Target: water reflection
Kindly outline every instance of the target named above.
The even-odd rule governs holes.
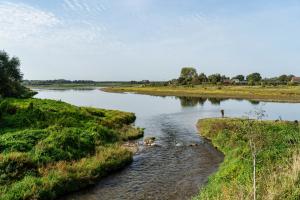
[[[226,98],[214,98],[196,97],[175,97],[177,100],[178,98],[182,107],[195,107],[199,105],[203,106],[207,101],[211,103],[213,105],[220,105],[221,103],[222,102],[227,101],[232,99]],[[249,100],[235,99],[238,101],[248,101],[250,104],[255,105],[259,105],[261,101]]]

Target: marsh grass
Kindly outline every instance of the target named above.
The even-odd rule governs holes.
[[[253,160],[251,148],[249,144],[250,137],[257,147],[256,162],[256,193],[257,199],[299,199],[300,193],[299,175],[300,171],[300,158],[299,154],[300,136],[300,129],[299,124],[294,122],[253,120],[239,119],[228,119],[206,119],[198,121],[198,127],[200,131],[201,135],[211,140],[214,145],[225,154],[225,159],[216,173],[209,178],[208,185],[203,188],[200,193],[195,199],[253,199],[254,195],[253,182]]]
[[[139,138],[143,135],[143,129],[136,128],[131,125],[135,120],[134,114],[125,112],[73,106],[64,102],[49,100],[29,99],[25,100],[11,99],[5,99],[0,102],[1,119],[0,117],[0,195],[1,199],[53,199],[66,193],[71,192],[95,183],[100,178],[110,173],[123,167],[132,161],[132,152],[122,146],[122,141]]]

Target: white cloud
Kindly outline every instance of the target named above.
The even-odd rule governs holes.
[[[60,24],[60,20],[51,12],[46,12],[24,4],[17,4],[5,2],[0,4],[0,28],[1,26],[0,33],[0,40],[21,40],[28,37],[37,35],[41,32]]]

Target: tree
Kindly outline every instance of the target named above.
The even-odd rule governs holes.
[[[23,76],[23,75],[20,70],[20,60],[16,57],[14,57],[10,58],[8,54],[4,51],[0,51],[0,96],[5,97],[27,97],[27,95],[34,95],[30,91],[21,84]]]
[[[187,79],[191,79],[197,76],[197,72],[195,68],[189,67],[184,67],[186,68],[182,68],[180,77]]]
[[[240,81],[244,81],[245,79],[244,75],[238,75],[234,77],[231,79],[236,79]]]
[[[262,79],[261,75],[258,73],[251,73],[253,74],[249,74],[246,79],[247,79],[248,84],[255,85],[253,84],[259,83]]]
[[[198,77],[200,83],[204,83],[208,81],[208,80],[207,76],[203,73],[200,73]]]
[[[278,81],[281,83],[287,83],[288,81],[288,76],[286,75],[282,75],[278,77]]]
[[[180,84],[186,85],[187,84],[191,84],[193,79],[194,79],[194,82],[197,77],[198,77],[196,69],[191,67],[184,67],[186,68],[182,68],[180,76],[178,80]]]
[[[218,74],[213,74],[209,76],[208,75],[208,80],[210,83],[214,83],[215,84],[219,82],[221,82],[221,75],[217,73]]]

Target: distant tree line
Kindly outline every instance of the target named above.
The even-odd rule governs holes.
[[[8,97],[25,98],[33,96],[35,93],[25,87],[21,84],[23,77],[23,75],[20,70],[20,60],[16,57],[9,58],[11,57],[4,51],[0,51],[0,98],[3,97]]]
[[[28,85],[45,85],[62,84],[93,84],[97,83],[97,82],[90,80],[70,80],[60,79],[56,79],[54,80],[25,80],[24,79],[23,84]]]
[[[291,80],[296,76],[293,75],[282,75],[277,77],[267,78],[263,78],[260,73],[255,72],[245,76],[246,75],[237,75],[233,77],[229,77],[218,73],[207,75],[203,73],[198,74],[196,69],[191,67],[184,67],[186,68],[182,68],[179,78],[169,81],[169,84],[174,85],[188,85],[211,84],[220,84],[224,85],[228,84],[237,85],[283,85],[292,84]]]
[[[23,84],[27,86],[40,86],[57,85],[68,84],[91,85],[108,85],[113,84],[118,85],[124,85],[124,84],[128,85],[133,84],[131,85],[138,84],[150,84],[163,83],[161,82],[150,82],[149,80],[135,81],[136,80],[128,81],[101,81],[83,80],[73,80],[59,79],[55,79],[53,80],[23,80]]]

